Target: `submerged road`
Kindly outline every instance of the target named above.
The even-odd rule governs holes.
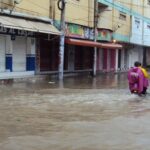
[[[58,82],[54,80],[29,83],[17,83],[0,85],[0,150],[150,150],[150,94],[144,97],[139,97],[135,95],[131,95],[128,89],[126,74],[122,74],[120,75],[103,75],[93,78],[89,76],[72,78],[65,78],[64,83],[61,87]]]

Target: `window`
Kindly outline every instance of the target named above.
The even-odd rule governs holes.
[[[135,24],[138,29],[140,25],[140,20],[139,19],[135,19]]]
[[[124,20],[125,22],[126,18],[126,13],[120,12],[119,17],[120,20]]]

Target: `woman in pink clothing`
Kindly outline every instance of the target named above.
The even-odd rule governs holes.
[[[134,67],[131,68],[128,72],[128,76],[129,88],[131,92],[132,93],[136,93],[140,95],[142,94],[146,94],[147,87],[149,86],[148,79],[148,77],[146,77],[146,71],[145,69],[141,67],[141,63],[137,61],[137,62],[134,63]]]

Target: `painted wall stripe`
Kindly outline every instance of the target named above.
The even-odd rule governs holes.
[[[6,54],[6,65],[5,63],[6,67],[6,70],[10,70],[8,71],[12,72],[12,54]]]
[[[35,69],[35,54],[34,56],[30,55],[27,55],[26,60],[26,70],[29,71],[34,71]]]

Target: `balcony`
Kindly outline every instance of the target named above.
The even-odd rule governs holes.
[[[98,25],[97,23],[98,28],[103,29],[107,29],[112,30],[112,16],[113,18],[112,13],[112,7],[107,6],[100,3],[98,6]]]

